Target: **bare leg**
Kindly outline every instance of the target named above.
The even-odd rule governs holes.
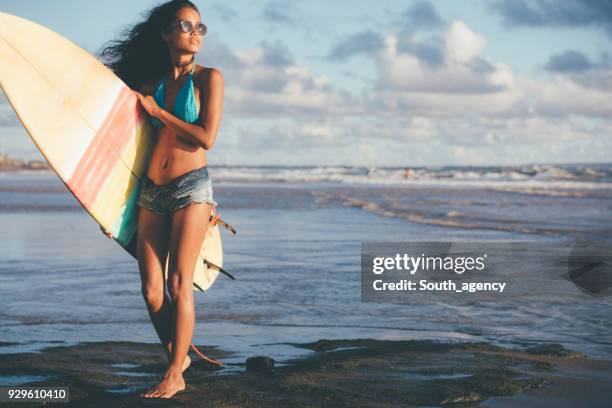
[[[166,347],[168,361],[169,365],[172,361],[172,342],[169,342],[167,349]],[[183,372],[189,367],[191,363],[191,359],[188,354],[185,357],[182,367]]]
[[[170,225],[170,221],[168,217],[154,212],[146,208],[141,207],[139,212],[137,252],[138,264],[141,277],[141,286],[142,294],[145,300],[150,317],[163,346],[167,349],[171,341],[171,305],[165,293],[163,274],[163,267],[168,249],[168,240]]]
[[[143,395],[149,397],[169,398],[186,387],[182,374],[182,367],[192,340],[195,321],[195,310],[193,294],[193,274],[199,252],[209,226],[208,221],[212,205],[199,203],[189,205],[177,211],[173,214],[169,247],[169,272],[168,282],[174,309],[172,324],[173,329],[172,350],[172,359],[162,381],[151,391]]]
[[[168,362],[171,363],[172,359],[172,339],[174,336],[174,308],[170,299],[166,296],[161,307],[153,306],[149,303],[147,303],[150,315],[159,338],[166,352]],[[183,372],[191,365],[191,358],[187,355],[186,355],[182,365],[182,370]],[[158,311],[156,312],[151,312],[157,307]]]
[[[173,325],[173,313],[174,308],[169,298],[165,296],[163,303],[159,307],[157,303],[151,303],[147,302],[147,307],[159,338],[166,352],[169,364],[172,360],[172,349]],[[191,358],[187,355],[186,355],[182,365],[182,370],[183,372],[191,365]]]
[[[166,352],[169,363],[172,359],[172,319],[173,309],[171,301],[166,294],[163,278],[163,265],[165,265],[168,248],[168,239],[170,232],[170,219],[145,208],[140,208],[139,213],[138,250],[138,261],[142,285],[142,293],[146,303],[149,314],[157,334]],[[182,367],[184,371],[191,364],[191,359],[187,355]]]

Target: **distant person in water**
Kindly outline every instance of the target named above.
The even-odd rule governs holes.
[[[195,5],[187,0],[172,0],[150,10],[145,21],[135,25],[128,33],[126,38],[102,50],[102,57],[110,56],[112,61],[108,66],[131,88],[136,91],[140,102],[149,115],[156,134],[155,145],[137,203],[140,207],[138,219],[137,254],[142,283],[142,292],[155,329],[168,356],[169,366],[160,382],[141,396],[169,398],[185,388],[183,372],[192,362],[187,354],[194,331],[195,315],[193,292],[193,276],[195,264],[217,204],[213,199],[212,185],[207,166],[207,152],[214,146],[221,120],[224,88],[223,76],[217,68],[199,66],[195,60],[207,30]],[[163,279],[167,253],[169,258],[168,283]],[[171,297],[166,296],[166,284]]]

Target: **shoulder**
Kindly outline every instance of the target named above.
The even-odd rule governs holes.
[[[220,70],[216,68],[209,68],[210,70],[210,74],[209,72],[211,82],[216,82],[223,83],[223,76]]]
[[[200,69],[195,72],[196,81],[199,85],[201,87],[205,88],[210,86],[211,87],[223,85],[223,76],[220,70],[216,68],[212,67],[205,67],[201,66]]]

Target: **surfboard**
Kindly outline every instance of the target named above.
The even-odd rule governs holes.
[[[24,128],[53,170],[82,206],[98,224],[111,233],[114,240],[135,258],[139,208],[136,202],[140,189],[140,180],[146,173],[154,145],[154,130],[149,123],[147,114],[133,91],[103,63],[71,41],[43,26],[18,16],[0,12],[0,86]],[[214,220],[203,243],[194,271],[194,290],[205,291],[215,282],[223,263],[222,246],[218,223]],[[164,273],[168,277],[168,261]]]

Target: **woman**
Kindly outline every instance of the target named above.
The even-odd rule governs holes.
[[[107,65],[137,93],[139,101],[150,116],[151,124],[156,128],[156,143],[137,203],[141,207],[139,211],[137,242],[138,263],[142,281],[142,292],[155,329],[167,353],[169,365],[160,383],[141,396],[169,398],[186,387],[182,374],[191,361],[187,354],[193,333],[195,321],[193,290],[193,274],[197,258],[209,225],[209,217],[217,204],[213,199],[212,185],[208,172],[206,153],[214,145],[221,120],[224,86],[222,74],[217,69],[200,66],[195,63],[195,55],[200,49],[206,30],[196,6],[187,0],[174,0],[152,8],[144,22],[136,25],[126,34],[128,38],[102,50],[102,57],[110,56],[115,60]],[[164,277],[163,273],[167,252],[169,257],[168,287],[171,299],[165,296]]]

